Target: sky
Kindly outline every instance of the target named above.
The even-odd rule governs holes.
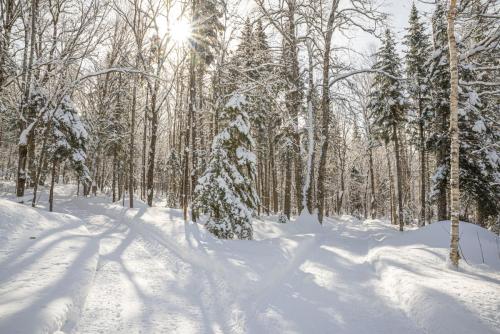
[[[413,0],[386,0],[384,6],[387,12],[391,15],[390,22],[392,26],[395,30],[397,34],[404,35],[404,28],[408,25],[408,21]],[[420,2],[417,0],[415,2],[418,9],[421,15],[432,13],[434,5],[427,4]],[[429,26],[430,16],[424,19]]]
[[[382,4],[384,9],[389,15],[388,23],[390,27],[396,35],[398,41],[401,41],[406,33],[405,29],[408,25],[408,20],[413,2],[415,2],[420,14],[423,18],[423,20],[428,27],[430,27],[430,16],[433,10],[434,6],[433,4],[423,3],[417,0],[385,0]],[[360,48],[364,50],[369,50],[379,46],[379,42],[376,38],[367,34],[361,34],[360,41]],[[397,49],[402,50],[403,47],[400,42]]]

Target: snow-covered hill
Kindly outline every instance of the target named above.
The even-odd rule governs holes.
[[[464,259],[458,272],[448,269],[445,262],[449,241],[449,222],[439,222],[421,229],[401,233],[381,220],[360,221],[348,216],[327,219],[323,227],[306,219],[280,225],[273,216],[254,221],[255,241],[231,241],[214,239],[199,223],[184,224],[180,210],[156,207],[150,208],[138,201],[138,208],[127,209],[117,204],[110,204],[107,197],[75,198],[71,186],[58,189],[56,208],[60,213],[51,213],[7,200],[0,200],[0,333],[48,333],[58,330],[75,333],[449,333],[498,333],[500,326],[500,261],[498,237],[474,225],[461,223],[461,249]]]

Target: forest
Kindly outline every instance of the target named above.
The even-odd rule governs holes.
[[[373,1],[305,1],[266,2],[258,0],[245,16],[241,17],[241,3],[215,1],[89,1],[3,1],[2,6],[2,33],[0,61],[1,111],[1,170],[3,178],[17,181],[16,195],[22,198],[26,188],[34,188],[54,180],[80,182],[84,194],[100,191],[112,194],[113,202],[128,194],[128,205],[132,207],[136,196],[151,205],[160,198],[170,207],[180,207],[196,216],[195,188],[213,156],[214,139],[225,130],[231,117],[224,108],[231,95],[240,94],[248,100],[241,112],[251,130],[243,135],[254,139],[242,144],[256,157],[248,162],[251,172],[241,174],[255,190],[250,206],[259,213],[281,213],[286,220],[305,209],[317,211],[320,223],[324,215],[346,213],[362,217],[391,217],[394,223],[407,224],[417,221],[420,225],[450,218],[450,82],[446,3],[437,2],[429,21],[413,5],[403,40],[398,40],[387,24],[387,16]],[[469,221],[498,230],[500,194],[498,88],[498,4],[494,1],[461,1],[457,15],[459,72],[460,216]],[[379,50],[359,52],[347,45],[346,38],[361,31],[381,39]]]
[[[0,0],[0,196],[21,205],[15,210],[6,204],[0,216],[0,231],[10,231],[15,221],[45,221],[43,210],[72,214],[92,227],[101,214],[117,221],[133,212],[147,212],[137,220],[167,213],[186,226],[199,225],[217,239],[263,240],[263,233],[295,233],[293,238],[331,228],[335,219],[364,222],[387,221],[390,231],[415,233],[447,221],[443,261],[468,268],[466,249],[468,228],[479,247],[485,264],[486,248],[499,245],[500,223],[500,3],[494,0],[371,1],[367,0]],[[310,327],[259,327],[242,327],[244,332],[310,332]],[[140,229],[178,240],[176,236],[156,218]],[[491,245],[479,239],[485,229],[490,231]],[[398,27],[394,18],[404,14],[405,25]],[[0,262],[0,267],[11,270],[16,262]],[[242,242],[233,251],[248,254]],[[391,6],[406,8],[403,14],[391,10]],[[229,325],[221,332],[239,332]],[[35,218],[21,218],[23,210]],[[493,332],[499,317],[492,316]],[[267,243],[255,252],[265,252]],[[178,250],[186,256],[192,251]]]

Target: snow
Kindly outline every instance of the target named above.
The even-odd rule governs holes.
[[[482,133],[486,131],[486,129],[483,119],[482,121],[481,119],[476,121],[472,129],[474,131],[478,133]]]
[[[255,164],[256,164],[256,158],[255,154],[244,147],[238,147],[236,150],[236,155],[239,160],[239,163],[242,164],[242,165],[247,163],[248,162]]]
[[[462,259],[460,271],[446,270],[445,265],[448,253],[450,221],[442,221],[406,234],[396,239],[390,240],[381,247],[370,252],[369,259],[374,265],[381,281],[380,287],[388,294],[393,303],[403,309],[407,315],[412,316],[416,324],[430,333],[495,333],[500,327],[500,288],[500,260],[498,237],[486,230],[475,225],[460,222],[460,251]]]
[[[236,93],[232,95],[228,101],[225,106],[225,108],[232,108],[241,109],[242,106],[246,104],[246,96],[242,94]]]
[[[81,220],[73,216],[59,213],[47,213],[0,198],[0,333],[51,333],[62,328],[76,319],[92,280],[97,264],[99,243],[90,237]]]
[[[254,219],[254,240],[217,240],[199,223],[184,223],[181,210],[158,207],[151,208],[137,200],[135,209],[124,208],[104,196],[78,198],[74,196],[75,186],[56,186],[56,209],[63,213],[46,213],[45,208],[35,209],[0,198],[0,333],[47,333],[59,330],[69,333],[405,333],[497,333],[500,326],[500,261],[497,236],[475,225],[461,223],[460,248],[464,259],[458,272],[445,267],[449,243],[449,222],[439,222],[423,228],[400,232],[385,221],[377,220],[362,221],[350,216],[326,218],[323,225],[314,223],[316,216],[306,213],[286,224],[279,224],[277,216]],[[95,253],[99,251],[97,270]],[[42,192],[42,203],[47,194]]]
[[[33,127],[35,124],[35,122],[31,122],[21,133],[19,139],[19,145],[24,146],[22,145],[27,145],[28,139],[28,137],[33,128]]]

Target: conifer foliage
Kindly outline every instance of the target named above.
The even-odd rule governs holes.
[[[399,145],[400,145],[398,132],[401,125],[405,120],[404,108],[405,104],[405,99],[402,84],[399,79],[401,75],[400,70],[400,61],[396,53],[395,42],[391,32],[387,28],[382,46],[377,55],[378,60],[374,67],[377,70],[383,71],[375,75],[370,96],[370,100],[369,107],[372,111],[373,119],[372,129],[375,137],[384,140],[386,143],[390,141],[394,142],[394,146],[396,162],[398,197],[398,218],[401,231],[403,228],[403,219],[401,174]]]
[[[431,109],[429,133],[427,144],[430,149],[435,152],[436,164],[436,168],[432,177],[431,200],[437,204],[437,216],[439,220],[445,220],[449,218],[447,213],[448,209],[447,199],[448,195],[447,187],[449,176],[449,149],[450,145],[449,136],[449,105],[450,87],[449,56],[447,36],[446,11],[443,3],[438,1],[432,18],[433,44],[433,51],[431,57],[427,63],[428,71],[428,79],[430,83],[431,91]]]
[[[208,215],[208,220],[206,226],[209,231],[219,238],[228,239],[235,238],[249,240],[254,236],[251,222],[253,213],[259,201],[254,185],[256,169],[256,158],[252,150],[254,143],[250,133],[250,125],[248,116],[244,109],[246,97],[235,92],[227,103],[221,116],[221,120],[227,123],[214,138],[209,162],[203,176],[199,178],[197,187],[195,189],[195,209]]]
[[[413,4],[410,14],[408,33],[405,38],[404,42],[408,49],[406,55],[406,64],[407,86],[410,98],[409,109],[409,114],[413,116],[411,119],[417,130],[417,147],[419,148],[420,172],[420,224],[424,226],[425,222],[427,201],[426,186],[426,173],[427,169],[426,162],[426,132],[430,102],[430,87],[427,75],[427,70],[426,63],[430,56],[430,47],[429,38],[425,30],[425,26],[421,20],[415,4]]]

